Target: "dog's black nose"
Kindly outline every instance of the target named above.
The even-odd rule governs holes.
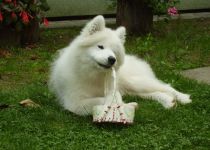
[[[109,56],[108,59],[108,64],[112,65],[116,62],[116,58],[112,56]]]

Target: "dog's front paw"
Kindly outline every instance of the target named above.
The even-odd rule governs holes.
[[[176,107],[176,101],[174,100],[170,101],[167,101],[163,103],[164,108],[169,109],[174,107],[175,105]]]
[[[182,93],[178,95],[177,96],[177,101],[178,101],[182,104],[187,104],[192,102],[191,98],[190,100],[190,95],[186,94],[182,94]]]
[[[160,94],[158,98],[158,102],[161,103],[164,108],[169,109],[177,105],[176,104],[175,98],[170,95],[166,94]]]
[[[131,102],[124,105],[126,105],[131,106],[129,107],[134,107],[136,110],[139,106],[138,103],[134,102]]]

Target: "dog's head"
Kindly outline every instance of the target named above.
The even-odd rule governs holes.
[[[91,62],[92,66],[93,66],[99,69],[106,70],[112,68],[110,67],[115,67],[115,69],[117,69],[123,64],[124,60],[125,51],[124,48],[125,36],[126,32],[124,27],[120,27],[115,30],[110,29],[105,27],[105,21],[103,16],[97,16],[89,22],[83,29],[79,38],[80,45],[83,50],[83,52],[87,54],[86,56],[89,57],[88,62],[92,61]]]

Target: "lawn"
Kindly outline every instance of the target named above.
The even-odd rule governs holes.
[[[205,84],[200,84],[195,81],[184,78],[178,73],[182,70],[210,65],[210,19],[200,19],[196,20],[180,20],[172,21],[167,24],[163,22],[156,23],[154,32],[144,37],[127,37],[126,48],[128,53],[137,55],[147,60],[151,65],[158,77],[162,80],[173,85],[178,90],[191,94],[193,102],[191,104],[183,106],[179,104],[177,107],[169,110],[164,109],[160,104],[156,102],[135,97],[125,96],[124,100],[128,102],[133,101],[139,102],[140,108],[136,111],[134,124],[130,126],[104,125],[93,125],[91,117],[80,117],[64,110],[56,103],[54,95],[49,92],[47,85],[50,64],[56,54],[57,50],[67,45],[79,32],[80,28],[76,27],[61,29],[47,29],[42,32],[41,40],[38,44],[22,48],[0,48],[0,104],[8,104],[9,108],[0,108],[0,149],[4,150],[21,149],[19,150],[46,149],[151,149],[187,149],[206,150],[210,149],[210,86]],[[27,98],[31,99],[42,106],[39,108],[24,108],[17,103]]]

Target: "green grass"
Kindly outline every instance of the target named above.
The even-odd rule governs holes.
[[[80,28],[57,29],[43,30],[41,42],[37,44],[34,48],[0,48],[9,50],[12,55],[5,57],[0,57],[0,104],[7,104],[12,105],[8,108],[4,109],[0,109],[0,149],[4,150],[19,149],[74,149],[161,149],[186,149],[205,150],[210,149],[210,85],[199,84],[195,81],[184,78],[178,74],[180,70],[210,65],[210,19],[204,20],[190,20],[186,21],[180,20],[173,21],[168,24],[161,22],[155,25],[155,31],[151,34],[145,37],[138,38],[134,37],[128,37],[126,47],[128,53],[135,54],[147,60],[151,65],[158,77],[162,80],[171,84],[176,88],[181,91],[191,94],[193,102],[191,104],[184,106],[179,105],[175,108],[168,110],[164,109],[161,105],[156,102],[128,96],[124,97],[124,101],[135,101],[139,102],[140,108],[136,112],[134,125],[128,126],[106,125],[99,126],[92,123],[91,117],[80,117],[62,109],[55,101],[55,96],[48,91],[47,82],[50,63],[55,55],[56,50],[65,46],[79,33]],[[19,101],[29,98],[42,106],[39,108],[24,108],[18,105]]]

